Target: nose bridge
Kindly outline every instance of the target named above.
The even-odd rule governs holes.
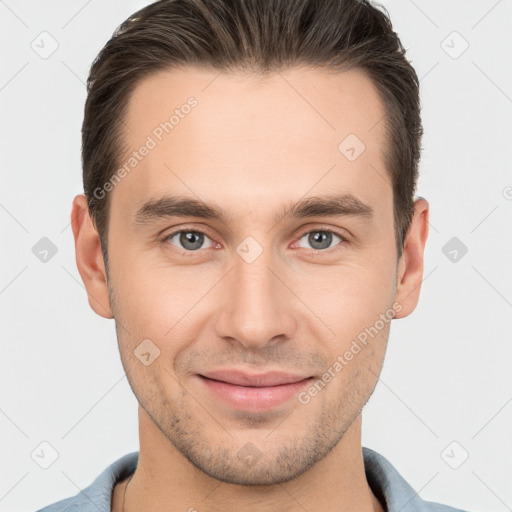
[[[246,240],[239,245],[233,259],[233,266],[224,282],[222,292],[225,298],[217,315],[216,328],[218,336],[235,339],[248,348],[262,347],[267,344],[293,336],[295,325],[292,310],[291,298],[287,294],[285,285],[274,275],[275,259],[270,250],[264,250],[261,246],[257,247],[253,240]]]

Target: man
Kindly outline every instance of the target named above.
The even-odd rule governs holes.
[[[384,361],[391,320],[408,316],[417,306],[423,273],[423,254],[428,232],[428,202],[414,197],[422,131],[417,77],[386,14],[364,1],[218,0],[162,0],[140,10],[123,23],[99,54],[91,69],[82,135],[84,194],[75,197],[71,214],[78,268],[94,311],[104,318],[114,318],[122,363],[139,405],[140,450],[115,461],[82,493],[42,509],[46,512],[69,510],[126,512],[159,511],[453,511],[457,509],[422,500],[385,457],[361,445],[362,410],[374,390]]]

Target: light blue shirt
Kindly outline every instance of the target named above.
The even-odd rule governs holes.
[[[373,492],[387,511],[385,512],[465,512],[465,511],[437,503],[421,499],[414,489],[410,486],[387,459],[375,451],[366,447],[362,447],[365,471],[368,482]],[[94,480],[92,484],[73,497],[67,498],[38,510],[38,512],[111,512],[111,501],[113,490],[117,482],[124,480],[134,472],[137,465],[139,452],[132,452],[120,458],[109,466]]]

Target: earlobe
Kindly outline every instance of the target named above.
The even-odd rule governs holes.
[[[407,316],[413,312],[418,303],[423,275],[423,266],[424,250],[428,234],[429,203],[423,198],[420,198],[415,201],[415,212],[405,240],[403,253],[400,259],[397,274],[397,283],[395,297],[395,301],[401,304],[402,308],[395,316],[395,318],[402,318]]]
[[[74,197],[71,214],[71,222],[75,245],[75,252],[77,267],[87,292],[89,304],[94,311],[99,315],[105,318],[110,319],[114,317],[110,304],[106,276],[106,272],[100,242],[99,235],[90,215],[86,197],[83,193]]]

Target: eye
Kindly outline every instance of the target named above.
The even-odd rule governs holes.
[[[343,242],[344,238],[337,234],[331,231],[323,230],[316,230],[305,233],[298,241],[299,245],[302,240],[304,240],[312,247],[305,247],[317,250],[323,250],[331,248],[332,242],[338,240],[338,243]]]
[[[169,243],[175,247],[179,251],[187,253],[197,252],[201,249],[206,249],[219,246],[207,234],[199,230],[193,229],[183,229],[166,236],[163,240],[164,243]],[[317,251],[324,252],[346,241],[344,237],[330,230],[313,230],[303,234],[296,243],[301,247]],[[310,245],[303,245],[305,243]]]
[[[181,230],[165,237],[164,241],[170,241],[171,244],[176,246],[180,249],[187,251],[187,252],[196,251],[203,248],[209,248],[214,245],[213,241],[203,232],[194,230]],[[205,239],[210,241],[210,245],[203,247]]]

